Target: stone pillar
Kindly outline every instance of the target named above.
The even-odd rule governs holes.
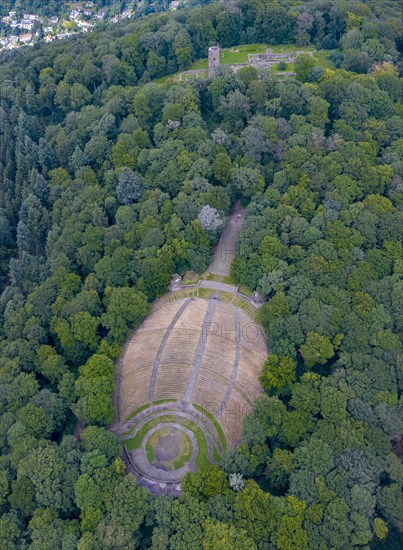
[[[170,290],[173,292],[181,289],[182,279],[182,277],[181,276],[177,274],[173,274],[171,277]]]
[[[209,78],[211,78],[215,76],[217,70],[220,65],[220,50],[218,46],[213,46],[209,48],[208,53],[208,68]]]

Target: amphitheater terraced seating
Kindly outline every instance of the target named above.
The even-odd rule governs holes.
[[[121,371],[122,375],[125,376],[126,374],[149,365],[152,365],[156,355],[158,349],[152,348],[147,349],[140,349],[138,354],[132,351],[125,356],[125,363]]]
[[[163,399],[171,397],[179,399],[183,397],[186,387],[191,368],[191,364],[165,363],[161,363],[158,370],[158,374],[155,386],[154,396],[155,400]]]
[[[258,363],[255,357],[241,350],[236,383],[244,387],[246,392],[252,396],[253,396],[262,392],[259,381],[259,376],[262,363],[261,359]]]
[[[214,370],[210,369],[204,369],[204,371],[200,373],[197,381],[193,395],[193,399],[195,402],[199,402],[203,400],[208,403],[210,402],[219,404],[224,400],[228,386],[229,380],[220,378]]]
[[[141,332],[147,330],[157,329],[165,332],[165,331],[171,322],[173,318],[180,308],[182,304],[182,300],[181,302],[174,301],[174,302],[165,303],[162,307],[159,303],[154,307],[151,313],[144,321],[140,328],[137,332]]]
[[[208,301],[196,299],[189,302],[190,303],[176,323],[175,329],[189,328],[199,330],[199,328],[202,324],[208,307]],[[182,304],[183,300],[179,300],[179,308]]]
[[[219,373],[224,377],[230,379],[233,371],[235,356],[235,345],[231,345],[223,344],[219,337],[210,337],[206,344],[201,364],[201,373],[204,368],[216,368]]]
[[[150,381],[150,371],[151,367],[147,366],[132,372],[125,378],[125,382],[120,389],[120,418],[123,419],[136,408],[147,403],[149,395],[148,389]]]
[[[228,402],[227,406],[218,419],[223,427],[226,435],[229,446],[234,446],[239,442],[242,432],[243,418],[252,411],[252,405],[246,402],[240,394],[234,389]]]
[[[252,384],[247,380],[243,379],[243,378],[238,376],[235,382],[234,387],[239,389],[239,391],[243,393],[241,394],[245,395],[245,399],[249,402],[255,400],[257,396],[262,392],[260,385],[256,384]]]
[[[161,358],[161,362],[171,362],[192,363],[198,342],[199,338],[199,334],[196,330],[188,328],[173,329],[166,343]]]
[[[230,447],[237,443],[241,435],[244,415],[251,411],[253,402],[262,391],[259,382],[259,374],[267,354],[264,336],[255,323],[244,311],[232,304],[198,298],[194,299],[182,298],[174,301],[163,300],[157,303],[148,317],[127,343],[124,354],[120,361],[119,379],[119,416],[121,421],[137,408],[148,403],[151,394],[154,401],[171,398],[180,399],[186,398],[212,412],[223,427]],[[236,321],[240,322],[240,332],[236,331]],[[210,325],[206,325],[206,319],[210,320]]]

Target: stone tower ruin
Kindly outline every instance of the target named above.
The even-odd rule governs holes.
[[[213,46],[209,48],[208,53],[208,66],[209,78],[211,78],[215,75],[217,70],[220,65],[220,50],[218,46]]]

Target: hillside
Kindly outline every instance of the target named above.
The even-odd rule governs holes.
[[[346,2],[317,0],[301,3],[240,0],[155,15],[57,42],[0,54],[0,390],[0,548],[44,550],[64,549],[277,550],[398,549],[401,540],[402,436],[401,384],[402,214],[402,25],[395,1]],[[283,79],[252,67],[219,71],[211,78],[176,83],[172,77],[205,60],[209,47],[218,44],[232,63],[259,45],[313,51],[295,59],[295,77]],[[178,470],[191,460],[193,470],[182,479],[179,498],[151,495],[126,468],[122,443],[113,432],[117,411],[129,425],[123,435],[129,453],[140,448],[154,468]],[[203,324],[219,318],[226,326],[238,314],[245,325],[251,314],[264,328],[269,357],[215,336],[202,341]],[[217,259],[217,243],[235,204],[241,218],[237,250],[229,250],[232,270],[209,268]],[[220,417],[201,400],[211,392],[221,408],[236,386],[248,414],[220,426]],[[172,274],[181,274],[185,283],[214,282],[167,294]],[[218,306],[213,299],[218,284],[240,286],[246,297],[220,292]],[[177,398],[186,403],[194,418],[179,420]],[[145,408],[156,401],[164,421],[158,422]],[[253,291],[264,302],[258,310],[248,302]],[[177,321],[184,332],[175,340],[169,339]]]

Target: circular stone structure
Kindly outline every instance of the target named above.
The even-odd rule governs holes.
[[[128,469],[137,475],[139,482],[159,494],[179,494],[181,480],[185,473],[217,462],[223,451],[234,446],[239,442],[245,415],[251,412],[255,400],[262,392],[258,377],[267,355],[265,339],[261,328],[242,308],[215,298],[187,298],[158,302],[140,328],[133,333],[127,342],[118,365],[117,390],[115,395],[116,419],[111,428],[125,443],[125,458]],[[182,453],[185,440],[191,447],[189,460],[185,461]]]
[[[172,470],[177,469],[188,462],[197,450],[197,444],[192,437],[192,432],[179,425],[170,426],[165,424],[163,428],[155,428],[149,431],[144,441],[148,461],[158,468],[165,470]],[[153,457],[150,459],[150,453]]]

